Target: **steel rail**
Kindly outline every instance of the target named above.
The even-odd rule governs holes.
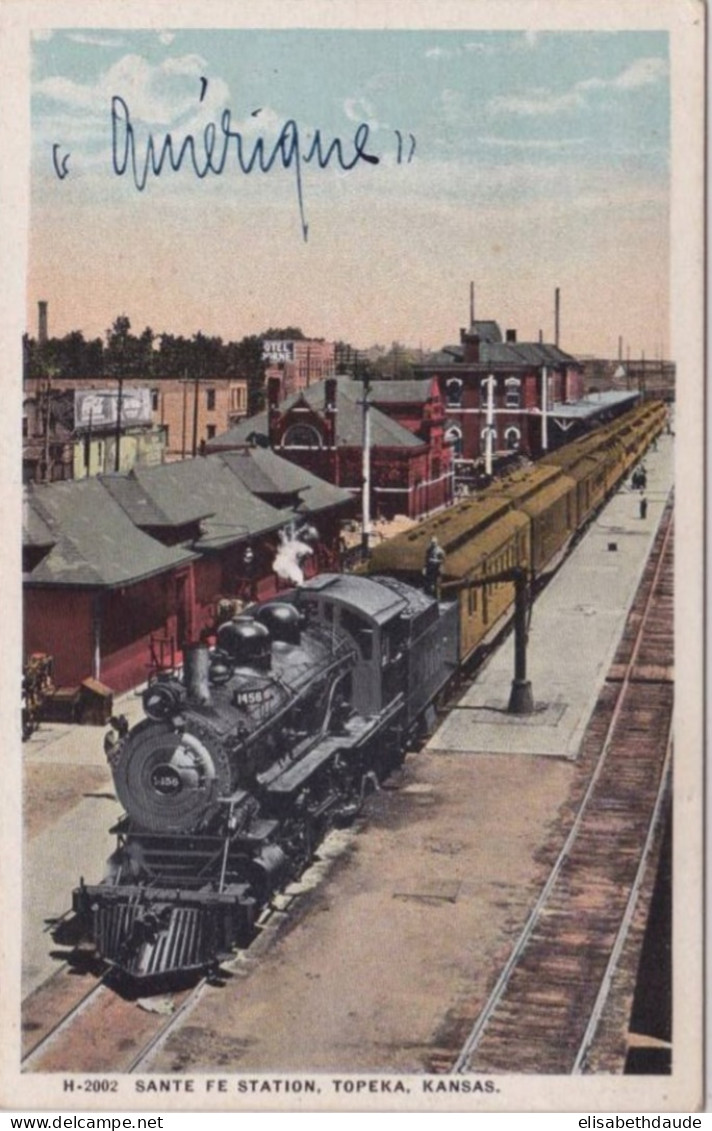
[[[150,1054],[169,1034],[188,1009],[197,1002],[204,988],[208,984],[208,980],[205,976],[192,989],[185,999],[137,1054],[123,1071],[128,1074],[136,1073]]]
[[[587,1026],[571,1071],[572,1075],[583,1074],[585,1061],[599,1024],[610,992],[611,985],[629,932],[641,887],[642,887],[650,854],[659,823],[662,805],[667,792],[672,754],[672,743],[669,739],[660,779],[659,787],[636,875],[616,937]]]
[[[604,769],[612,743],[613,733],[621,715],[623,704],[640,648],[647,619],[659,581],[663,563],[672,532],[672,504],[667,504],[668,515],[662,519],[666,522],[662,544],[659,549],[654,575],[651,581],[631,652],[598,759],[572,825],[547,879],[507,960],[478,1018],[448,1074],[461,1074],[467,1071],[471,1057],[478,1046],[485,1029],[502,997],[517,964],[520,959],[575,842],[591,797]]]
[[[30,1066],[30,1062],[35,1060],[60,1034],[64,1032],[73,1021],[88,1008],[91,1001],[100,995],[100,991],[107,989],[106,982],[110,972],[109,970],[99,981],[95,983],[83,997],[71,1007],[69,1011],[44,1034],[37,1042],[21,1059],[21,1068],[26,1071]]]

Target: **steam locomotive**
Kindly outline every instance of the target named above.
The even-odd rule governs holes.
[[[197,645],[187,650],[183,678],[160,676],[143,692],[145,719],[119,740],[110,753],[116,792],[127,813],[114,829],[119,841],[103,883],[76,888],[72,908],[103,959],[134,979],[157,980],[211,968],[252,933],[257,915],[272,893],[304,869],[327,826],[354,816],[368,792],[396,761],[457,666],[457,605],[441,602],[395,579],[326,574],[219,626],[215,648]]]
[[[76,922],[103,960],[134,981],[154,983],[211,969],[254,933],[257,917],[272,895],[306,867],[327,827],[353,817],[370,791],[434,719],[433,703],[501,626],[515,598],[511,569],[525,571],[533,584],[553,568],[579,530],[627,474],[665,424],[665,407],[646,403],[602,429],[374,549],[367,574],[323,574],[219,626],[213,648],[201,643],[186,650],[183,673],[159,675],[143,692],[144,720],[121,736],[109,754],[117,793],[127,813],[116,826],[117,845],[102,883],[77,887],[72,898]],[[423,592],[423,568],[428,542],[435,535],[444,553],[438,595]]]

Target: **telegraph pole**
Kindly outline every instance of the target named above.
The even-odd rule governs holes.
[[[363,383],[363,395],[362,399],[363,413],[363,443],[362,476],[363,483],[362,494],[362,555],[365,560],[369,555],[370,521],[371,456],[370,415],[370,382],[367,374]]]
[[[494,376],[492,374],[486,379],[487,389],[486,422],[485,449],[485,472],[488,477],[492,477],[493,455],[494,419]]]
[[[124,379],[123,370],[123,356],[119,364],[118,384],[117,411],[116,422],[115,445],[115,463],[114,468],[115,472],[120,472],[120,452],[122,421],[123,397],[123,383]]]

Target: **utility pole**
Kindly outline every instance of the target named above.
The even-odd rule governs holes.
[[[542,404],[541,408],[542,416],[542,428],[541,433],[542,447],[542,451],[548,451],[548,371],[546,366],[542,366]]]
[[[120,452],[122,421],[123,399],[123,382],[124,378],[123,369],[123,355],[119,363],[118,386],[117,408],[115,442],[115,461],[114,468],[115,472],[120,472]]]
[[[44,482],[49,482],[50,478],[50,437],[51,415],[51,376],[48,371],[45,381],[43,392],[43,429],[44,433],[43,460],[40,479]]]
[[[371,523],[370,514],[371,466],[370,405],[369,397],[370,393],[370,381],[367,373],[364,381],[362,402],[363,412],[363,435],[362,478],[363,482],[362,495],[362,555],[364,560],[368,558],[370,549],[370,527]]]
[[[199,364],[196,360],[196,370],[194,382],[194,398],[193,421],[192,448],[192,454],[194,458],[197,456],[198,444],[198,422],[199,400],[199,385],[200,373]]]
[[[486,419],[485,442],[485,472],[488,478],[492,476],[493,460],[494,418],[494,390],[495,378],[491,373],[486,380],[487,390]]]
[[[184,370],[183,389],[183,403],[182,426],[182,458],[186,459],[187,431],[187,401],[188,379],[187,370]]]

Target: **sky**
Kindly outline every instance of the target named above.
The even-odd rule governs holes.
[[[521,31],[190,29],[144,31],[84,28],[34,32],[32,47],[32,135],[27,330],[36,335],[38,299],[48,301],[50,335],[80,329],[87,337],[102,336],[120,313],[129,316],[133,331],[216,334],[233,341],[271,326],[299,325],[309,336],[347,340],[360,347],[397,341],[431,350],[456,340],[469,319],[470,280],[476,287],[476,316],[517,330],[520,340],[554,339],[554,288],[561,292],[561,347],[574,353],[616,356],[620,337],[633,358],[669,353],[670,101],[668,35],[662,31]],[[177,155],[188,138],[181,167],[141,179],[150,140],[158,154],[168,132]],[[261,143],[269,171],[246,170]],[[212,167],[206,168],[206,129],[213,140]],[[319,134],[323,169],[312,145]],[[138,173],[132,176],[130,142]]]

